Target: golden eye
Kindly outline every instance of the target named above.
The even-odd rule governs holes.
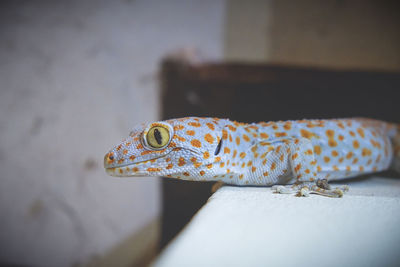
[[[146,136],[146,138],[148,145],[154,148],[161,148],[167,145],[170,139],[170,137],[169,130],[163,127],[159,126],[153,126],[148,132]]]

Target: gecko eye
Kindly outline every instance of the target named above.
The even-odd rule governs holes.
[[[170,136],[169,131],[167,128],[160,126],[155,126],[151,128],[150,128],[146,136],[146,139],[147,143],[150,147],[158,149],[166,146],[170,140]]]

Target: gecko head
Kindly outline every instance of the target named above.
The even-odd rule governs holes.
[[[163,176],[179,178],[193,177],[197,177],[197,173],[214,162],[217,162],[222,159],[220,154],[223,134],[222,130],[228,120],[208,118],[186,117],[188,118],[175,119],[145,124],[136,127],[131,131],[130,135],[107,153],[104,158],[104,166],[108,175],[121,177],[130,176]]]

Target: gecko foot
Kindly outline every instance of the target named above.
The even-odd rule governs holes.
[[[276,185],[271,188],[275,193],[286,194],[294,194],[300,197],[307,197],[311,194],[316,194],[329,197],[339,198],[343,196],[350,188],[346,185],[337,187],[333,189],[331,187],[326,179],[320,179],[315,182],[304,182],[296,183],[292,185]]]

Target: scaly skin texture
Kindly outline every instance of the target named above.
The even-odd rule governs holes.
[[[393,124],[375,120],[358,118],[350,119],[285,121],[247,124],[224,119],[188,117],[162,121],[136,127],[129,136],[105,155],[104,163],[107,173],[113,176],[159,176],[196,181],[220,181],[228,184],[264,186],[282,184],[306,185],[313,192],[311,184],[320,179],[335,180],[386,170],[392,162],[394,150],[398,151],[398,127]],[[147,143],[146,138],[150,130],[155,126],[166,128],[171,137],[163,148],[154,149]]]

